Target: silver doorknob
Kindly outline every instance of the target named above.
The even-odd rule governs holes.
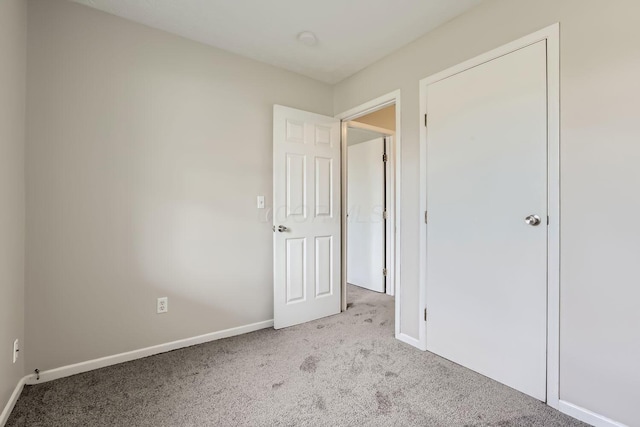
[[[288,228],[286,226],[280,225],[277,227],[277,231],[279,232],[283,232],[288,230]]]
[[[541,220],[539,216],[537,215],[530,215],[525,218],[525,223],[531,226],[538,226],[541,222]]]

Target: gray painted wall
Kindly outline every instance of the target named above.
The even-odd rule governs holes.
[[[0,0],[0,7],[0,413],[24,372],[23,358],[19,358],[16,364],[12,364],[12,351],[14,339],[19,339],[24,345],[24,224],[25,220],[24,183],[25,105],[27,26],[27,6],[24,0]]]
[[[256,195],[265,195],[269,207],[272,199],[272,110],[275,103],[328,115],[332,114],[332,92],[328,85],[82,6],[62,0],[33,0],[29,3],[27,195],[27,371],[48,369],[273,318],[272,257],[272,229],[265,211],[256,210]],[[169,313],[156,315],[156,297],[169,296]]]
[[[616,0],[615,7],[598,0],[490,0],[334,87],[320,83],[61,0],[30,0],[27,177],[27,370],[46,369],[272,318],[271,223],[255,207],[255,195],[271,196],[271,108],[276,103],[325,114],[338,113],[398,88],[402,89],[402,257],[403,333],[417,336],[418,246],[418,80],[556,22],[561,22],[562,230],[561,399],[631,425],[639,424],[640,372],[634,364],[640,359],[639,313],[634,306],[639,296],[640,224],[634,219],[640,207],[639,181],[640,87],[636,82],[640,69],[640,30],[636,24],[640,3],[634,0]],[[11,310],[9,338],[21,333],[20,245],[20,162],[12,162],[1,170],[17,180],[8,193],[12,239],[0,243],[11,254]],[[20,60],[12,73],[0,75],[0,87],[12,87],[14,102],[0,102],[0,117],[20,120]],[[13,132],[12,158],[20,159],[20,128],[1,126],[0,132]],[[155,298],[169,295],[169,314],[155,315]],[[20,15],[19,0],[5,0],[0,5]],[[4,362],[0,361],[0,376],[4,393]],[[20,375],[15,375],[6,389],[13,388]],[[6,50],[4,37],[0,38],[0,53]],[[0,336],[5,341],[4,316]],[[10,16],[1,8],[0,20]]]
[[[640,370],[636,367],[640,356],[640,310],[636,308],[640,295],[640,270],[637,266],[640,258],[640,222],[636,220],[640,205],[640,142],[640,85],[637,77],[640,73],[640,28],[637,24],[640,3],[635,0],[617,0],[612,3],[595,0],[490,0],[335,86],[334,111],[341,112],[396,89],[402,90],[402,305],[401,331],[416,338],[419,320],[418,293],[418,229],[421,218],[418,205],[419,167],[419,114],[418,81],[423,78],[554,23],[561,23],[561,180],[562,199],[561,264],[561,371],[560,394],[562,399],[630,425],[640,425]]]

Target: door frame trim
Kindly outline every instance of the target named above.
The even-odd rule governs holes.
[[[347,122],[391,105],[395,105],[395,118],[396,128],[392,140],[393,147],[390,151],[389,160],[391,167],[391,174],[394,180],[394,188],[393,201],[390,205],[389,222],[395,226],[394,239],[387,243],[391,248],[393,262],[388,267],[388,277],[393,277],[395,305],[395,337],[402,340],[400,325],[400,302],[401,284],[400,280],[401,234],[401,223],[400,219],[401,207],[401,96],[400,90],[395,90],[336,115],[334,117],[341,120],[341,202],[342,206],[341,219],[341,248],[342,252],[341,273],[341,310],[345,311],[347,307],[346,293],[347,289],[346,261],[347,251],[346,233],[347,227],[347,181],[346,177],[347,165]]]
[[[427,87],[431,84],[546,39],[547,53],[547,179],[549,224],[548,228],[547,267],[547,354],[546,403],[557,410],[559,406],[560,335],[560,24],[556,23],[540,30],[423,79],[419,82],[420,112],[419,120],[420,126],[420,210],[419,281],[420,285],[419,313],[426,309],[426,277],[427,225],[423,219],[424,212],[427,211],[426,175],[427,135],[424,119],[426,112]],[[421,319],[419,323],[419,348],[426,350],[426,322]]]

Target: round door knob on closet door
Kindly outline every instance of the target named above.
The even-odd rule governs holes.
[[[288,228],[286,226],[280,225],[277,228],[278,232],[284,232],[288,230]]]
[[[531,226],[538,226],[541,222],[541,220],[539,216],[537,215],[530,215],[525,218],[525,223]]]

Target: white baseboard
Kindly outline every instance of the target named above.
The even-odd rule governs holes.
[[[0,416],[0,427],[4,427],[21,393],[23,388],[26,383],[27,378],[26,376],[20,379],[9,400],[5,406]]]
[[[560,412],[596,427],[627,427],[626,425],[615,421],[581,407],[565,401],[561,400],[559,402],[559,408]]]
[[[117,364],[142,358],[178,349],[208,342],[243,334],[266,328],[273,327],[273,320],[269,320],[198,336],[140,349],[66,366],[40,372],[38,380],[35,374],[28,375],[25,379],[27,385],[32,385],[42,383],[69,376]]]
[[[424,351],[425,350],[419,340],[412,337],[403,333],[398,333],[395,338],[405,343]]]

